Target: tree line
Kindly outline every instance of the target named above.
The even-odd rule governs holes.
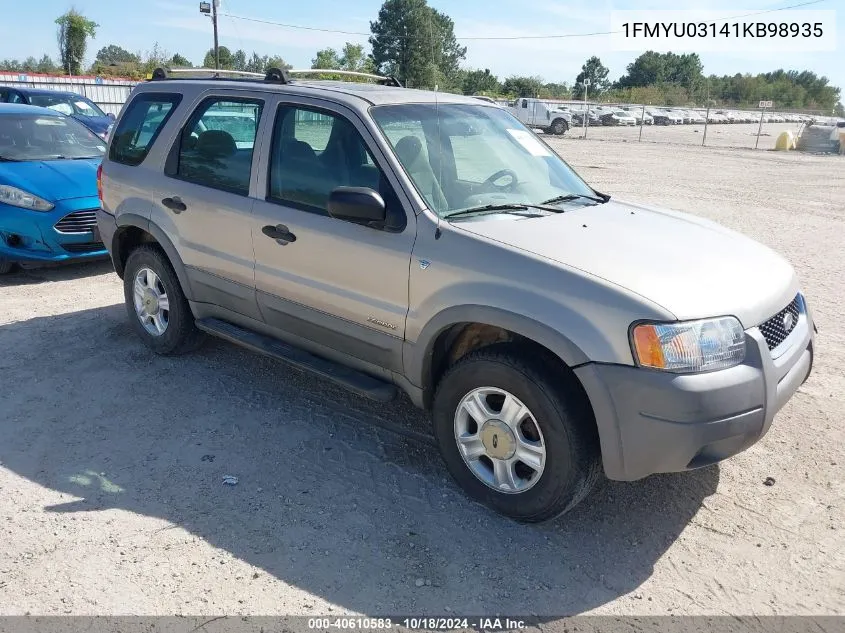
[[[556,99],[583,99],[588,78],[587,96],[590,100],[685,106],[706,105],[753,106],[760,100],[773,100],[776,107],[843,112],[839,87],[830,85],[829,80],[810,71],[778,70],[766,73],[705,76],[700,58],[696,53],[684,54],[645,52],[632,61],[618,80],[610,82],[609,71],[596,55],[587,59],[573,82],[547,82],[540,76],[511,76],[501,79],[488,69],[473,69],[462,66],[468,48],[459,44],[454,32],[454,23],[448,15],[428,5],[427,0],[385,0],[375,20],[370,23],[369,53],[361,44],[347,42],[341,50],[327,48],[317,51],[311,65],[314,69],[345,70],[393,75],[408,87],[435,88],[443,91],[504,98],[533,97]],[[81,74],[88,40],[96,36],[98,24],[72,9],[56,19],[59,60],[55,63],[51,57],[0,60],[0,70],[31,72]],[[139,78],[149,75],[157,66],[190,67],[192,63],[179,53],[169,54],[156,44],[150,51],[132,53],[114,43],[99,49],[87,73]],[[271,67],[291,68],[283,58],[221,47],[218,52],[220,68],[260,73]],[[209,50],[202,61],[203,67],[215,67],[214,50]]]

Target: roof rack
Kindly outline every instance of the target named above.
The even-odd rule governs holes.
[[[394,76],[385,76],[362,72],[336,69],[293,69],[286,72],[290,75],[317,74],[328,74],[355,77],[360,77],[378,80],[379,84],[388,86],[403,87],[401,83]]]
[[[155,69],[151,75],[149,81],[155,81],[171,79],[189,79],[196,80],[208,78],[209,74],[212,78],[251,81],[258,79],[268,82],[284,84],[290,83],[292,75],[314,75],[325,74],[367,78],[376,80],[381,85],[399,87],[404,87],[394,76],[384,76],[368,73],[335,69],[306,69],[286,70],[278,68],[268,68],[265,73],[231,70],[203,68],[175,68],[171,69],[159,67]]]
[[[221,69],[199,68],[163,68],[159,67],[153,71],[150,80],[154,81],[170,79],[206,79],[209,74],[213,78],[250,80],[261,79],[268,82],[287,84],[291,80],[283,69],[271,67],[264,73]]]

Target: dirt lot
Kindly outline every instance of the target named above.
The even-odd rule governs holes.
[[[425,437],[427,421],[405,401],[378,407],[332,386],[219,341],[190,356],[162,359],[147,351],[130,330],[122,303],[121,283],[106,264],[25,271],[0,280],[0,368],[3,378],[0,445],[0,614],[212,614],[469,613],[555,616],[587,612],[611,614],[845,614],[845,377],[845,187],[845,159],[828,157],[566,138],[552,141],[588,180],[615,197],[659,203],[712,218],[777,248],[797,266],[820,329],[815,373],[777,417],[769,435],[748,451],[716,467],[625,484],[606,482],[571,514],[549,525],[522,527],[467,501],[449,479]],[[221,485],[224,474],[239,477],[237,486]]]

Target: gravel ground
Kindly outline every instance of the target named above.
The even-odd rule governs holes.
[[[552,621],[562,614],[845,614],[845,501],[845,371],[845,217],[843,158],[594,140],[590,140],[552,139],[565,157],[595,186],[620,198],[659,203],[712,218],[768,244],[787,256],[799,271],[820,328],[815,373],[778,416],[768,436],[746,452],[717,466],[686,474],[655,476],[636,483],[606,483],[565,518],[539,526],[517,525],[469,502],[449,479],[432,446],[409,431],[428,432],[425,418],[405,401],[380,406],[355,398],[327,383],[214,340],[190,357],[160,358],[145,349],[128,327],[119,281],[106,263],[23,271],[0,280],[0,369],[4,378],[0,432],[0,614],[431,614],[536,614]],[[222,485],[224,475],[239,477],[236,486]]]

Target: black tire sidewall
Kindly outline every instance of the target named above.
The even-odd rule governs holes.
[[[149,246],[142,246],[131,253],[127,260],[124,276],[124,293],[127,312],[133,327],[148,347],[160,354],[176,353],[185,346],[186,342],[194,331],[194,320],[178,279],[165,255],[159,249]],[[135,312],[134,303],[134,280],[141,268],[149,268],[159,276],[169,300],[168,324],[164,334],[155,337],[146,331]]]
[[[551,128],[552,132],[556,135],[563,135],[567,131],[568,127],[565,120],[559,119],[554,121]],[[560,129],[560,131],[556,130]]]
[[[554,393],[549,384],[533,372],[524,372],[505,362],[483,358],[472,358],[462,362],[447,374],[439,386],[433,406],[434,433],[443,458],[449,471],[470,496],[506,515],[521,521],[545,520],[563,512],[580,499],[579,494],[589,476],[591,454],[583,454],[584,442],[573,436],[579,430],[564,402]],[[540,481],[524,493],[510,494],[495,491],[479,480],[467,466],[458,449],[454,434],[454,417],[457,406],[463,397],[476,387],[497,387],[511,393],[528,407],[541,430],[546,447],[546,463]]]

